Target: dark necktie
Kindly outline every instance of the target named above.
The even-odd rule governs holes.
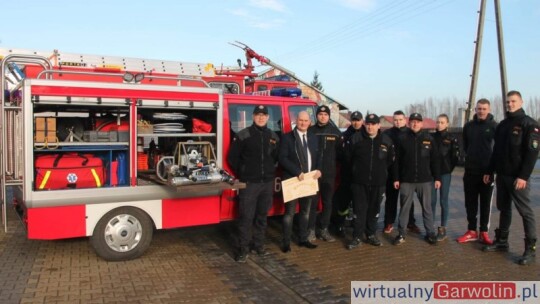
[[[308,149],[306,137],[306,134],[303,134],[303,146],[306,157],[308,157]]]

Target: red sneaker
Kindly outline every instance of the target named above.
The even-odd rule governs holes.
[[[393,225],[391,224],[387,224],[389,225],[386,225],[383,231],[384,233],[388,234],[392,232],[393,230]]]
[[[472,230],[468,230],[467,232],[456,240],[459,243],[464,243],[478,240],[478,235],[476,231]]]
[[[487,245],[492,245],[493,243],[493,242],[489,237],[488,232],[482,231],[484,232],[480,232],[480,242]]]

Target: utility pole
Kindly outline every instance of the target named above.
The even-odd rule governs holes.
[[[501,83],[503,110],[503,114],[504,112],[506,116],[506,102],[507,84],[506,69],[505,58],[504,45],[502,24],[502,20],[500,6],[500,0],[494,0],[495,6],[496,24],[497,32],[497,36],[499,56],[499,61],[500,71]]]
[[[482,45],[484,25],[486,1],[484,0],[480,0],[480,8],[478,12],[479,16],[478,19],[478,23],[477,36],[475,42],[475,50],[474,55],[473,68],[471,76],[471,84],[468,102],[468,104],[465,115],[465,122],[469,121],[472,117],[472,110],[475,103],[477,83],[479,64],[480,66],[480,57]]]

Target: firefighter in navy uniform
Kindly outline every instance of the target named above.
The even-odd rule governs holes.
[[[360,246],[364,232],[366,236],[366,242],[374,246],[381,246],[382,244],[375,234],[380,211],[380,205],[384,197],[388,171],[392,176],[393,181],[397,179],[397,168],[394,164],[395,158],[395,150],[392,140],[386,135],[380,133],[380,121],[378,116],[374,114],[370,114],[366,116],[364,127],[352,136],[350,143],[346,148],[346,152],[347,163],[351,165],[352,177],[351,188],[353,196],[353,205],[354,213],[356,217],[354,221],[353,239],[347,246],[348,250]]]
[[[393,230],[393,225],[396,220],[397,212],[397,208],[399,197],[399,189],[394,189],[394,181],[391,174],[389,173],[386,188],[384,226],[383,232],[387,234],[391,233]],[[384,131],[383,133],[391,138],[395,147],[397,147],[399,142],[399,136],[405,132],[406,132],[410,129],[406,125],[406,120],[405,115],[402,110],[398,110],[393,113],[393,127]],[[411,207],[409,215],[408,229],[412,232],[416,233],[420,233],[420,229],[415,225],[414,210],[414,203]]]
[[[317,123],[309,128],[308,132],[317,135],[319,144],[318,155],[322,175],[319,181],[319,190],[322,202],[322,211],[320,217],[320,229],[316,235],[321,239],[328,242],[336,241],[330,234],[328,230],[332,209],[332,202],[334,194],[336,174],[337,174],[336,163],[337,159],[342,152],[342,135],[338,128],[330,122],[330,107],[323,105],[317,108],[316,113]],[[311,212],[309,224],[309,235],[308,239],[312,242],[316,226],[316,207]]]
[[[496,180],[497,194],[497,207],[500,212],[499,227],[495,231],[495,240],[492,245],[485,246],[483,251],[509,251],[508,237],[512,218],[512,200],[523,220],[525,236],[525,251],[518,261],[520,265],[530,264],[535,257],[537,239],[535,217],[530,200],[530,184],[529,180],[538,157],[540,141],[540,128],[537,122],[526,114],[522,108],[523,102],[521,95],[518,91],[509,91],[506,102],[508,111],[506,117],[497,127],[495,133],[495,143],[488,171],[483,177],[486,184],[492,182],[493,173],[497,174]]]
[[[266,127],[269,117],[268,108],[263,105],[254,107],[253,116],[253,125],[238,132],[233,139],[228,156],[229,164],[240,181],[246,183],[246,188],[239,191],[238,217],[239,252],[235,259],[238,262],[246,262],[251,241],[253,251],[261,257],[267,253],[264,247],[264,242],[267,223],[267,214],[272,204],[274,186],[275,170],[279,152],[279,136]]]
[[[394,241],[394,245],[401,245],[405,240],[405,235],[409,217],[410,208],[413,203],[415,192],[422,207],[423,222],[426,232],[425,239],[429,244],[436,245],[437,241],[433,220],[431,201],[432,188],[440,189],[440,159],[437,147],[434,143],[433,137],[426,131],[422,130],[423,124],[423,119],[420,113],[412,113],[409,119],[410,129],[402,134],[396,147],[399,173],[398,181],[394,182],[394,187],[400,190],[400,200],[399,225],[398,223],[399,233]]]
[[[333,199],[333,206],[332,223],[335,229],[335,232],[340,236],[345,236],[344,230],[345,220],[347,216],[351,205],[352,197],[351,188],[350,190],[352,174],[350,161],[349,163],[345,158],[341,159],[340,174],[340,182]],[[351,124],[343,134],[343,144],[345,149],[353,135],[360,132],[362,130],[363,120],[362,112],[356,111],[350,115]]]

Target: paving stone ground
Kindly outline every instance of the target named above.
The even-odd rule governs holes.
[[[345,250],[346,240],[340,239],[332,244],[318,241],[319,247],[313,250],[293,246],[291,254],[284,254],[279,251],[281,236],[281,223],[279,217],[269,219],[267,246],[271,253],[266,257],[250,256],[246,264],[234,263],[234,223],[230,222],[217,225],[155,232],[151,247],[140,259],[123,262],[106,262],[95,255],[86,238],[52,241],[27,240],[23,228],[13,212],[9,213],[9,233],[0,232],[0,303],[262,303],[349,303],[351,281],[418,280],[513,280],[540,281],[540,260],[529,266],[518,266],[514,260],[523,253],[523,231],[521,217],[515,211],[510,236],[510,253],[483,253],[479,243],[458,244],[453,240],[466,231],[467,227],[463,202],[462,173],[459,169],[453,176],[450,197],[450,213],[447,233],[449,238],[435,246],[428,245],[420,235],[409,234],[404,245],[394,246],[390,243],[396,232],[390,235],[378,234],[383,243],[383,247],[375,247],[365,244],[354,250]],[[532,204],[540,228],[540,175],[532,179]],[[494,204],[492,210],[490,236],[497,225],[498,214]],[[416,208],[417,224],[422,225],[420,208]]]

